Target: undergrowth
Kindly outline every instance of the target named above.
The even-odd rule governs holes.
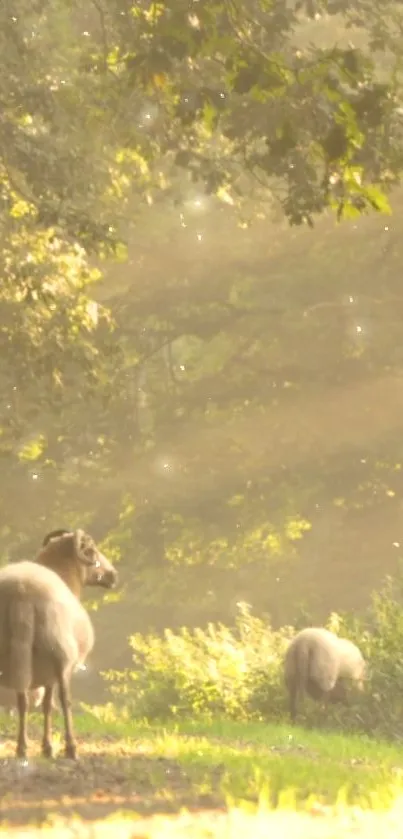
[[[151,720],[193,717],[214,719],[219,714],[237,720],[283,721],[287,714],[287,700],[283,683],[282,664],[285,650],[296,629],[290,625],[274,631],[268,618],[252,616],[249,604],[240,603],[234,628],[211,623],[204,629],[191,630],[184,628],[176,632],[166,629],[162,636],[134,634],[129,640],[133,653],[133,666],[125,671],[107,671],[103,675],[108,683],[114,701],[124,704],[134,718]],[[401,572],[395,579],[388,578],[382,590],[374,594],[368,612],[361,618],[347,614],[331,614],[326,624],[328,628],[358,644],[369,665],[369,676],[364,696],[351,695],[348,707],[337,705],[324,709],[307,699],[301,717],[302,724],[374,732],[394,738],[403,737],[403,715],[401,711],[401,698],[403,691],[403,576]]]

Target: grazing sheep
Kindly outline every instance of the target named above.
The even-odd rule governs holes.
[[[58,685],[59,698],[65,726],[65,756],[76,759],[76,745],[74,740],[70,698],[70,683],[72,672],[83,664],[94,644],[94,630],[89,616],[80,602],[82,587],[87,584],[111,588],[117,583],[117,572],[99,550],[91,537],[83,531],[57,530],[47,535],[35,561],[22,561],[0,568],[0,685],[16,691],[19,720],[16,757],[25,758],[27,750],[27,691],[44,688],[43,702],[44,726],[42,752],[45,757],[52,757],[51,728],[52,695],[54,684]]]
[[[339,637],[325,628],[312,627],[300,631],[292,640],[287,649],[284,661],[284,679],[289,695],[291,720],[296,719],[298,698],[306,693],[315,700],[325,699],[331,702],[347,702],[346,682],[351,682],[361,691],[364,686],[366,666],[363,656],[357,646],[347,639]]]

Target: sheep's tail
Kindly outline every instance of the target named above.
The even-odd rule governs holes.
[[[8,630],[10,686],[19,693],[30,689],[32,681],[32,663],[35,626],[35,611],[34,604],[27,599],[17,598],[12,598],[8,610]]]

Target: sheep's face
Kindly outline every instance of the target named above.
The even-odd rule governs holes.
[[[84,584],[89,585],[98,586],[109,589],[113,588],[117,584],[118,576],[117,571],[105,556],[101,553],[93,539],[82,530],[77,530],[74,534],[74,538],[75,550],[77,558],[84,568]]]
[[[43,548],[48,555],[47,563],[42,550],[41,561],[57,570],[61,576],[66,577],[62,570],[73,563],[78,570],[81,585],[98,586],[109,589],[113,588],[117,583],[118,577],[117,571],[109,561],[100,551],[91,536],[80,529],[72,531],[62,529],[53,531],[46,536],[43,541]],[[70,578],[67,583],[71,586]]]

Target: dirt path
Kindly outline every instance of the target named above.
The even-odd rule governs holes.
[[[20,825],[44,822],[53,816],[68,816],[76,815],[91,821],[102,818],[117,811],[134,811],[140,815],[159,813],[178,812],[183,806],[191,810],[196,808],[209,809],[223,806],[223,802],[219,795],[203,795],[195,789],[183,768],[174,760],[143,753],[141,744],[120,742],[113,738],[106,737],[102,740],[86,736],[85,740],[78,738],[79,760],[76,764],[60,756],[51,762],[40,759],[38,745],[32,740],[30,744],[30,758],[26,766],[14,759],[15,741],[6,739],[0,740],[0,824]]]

